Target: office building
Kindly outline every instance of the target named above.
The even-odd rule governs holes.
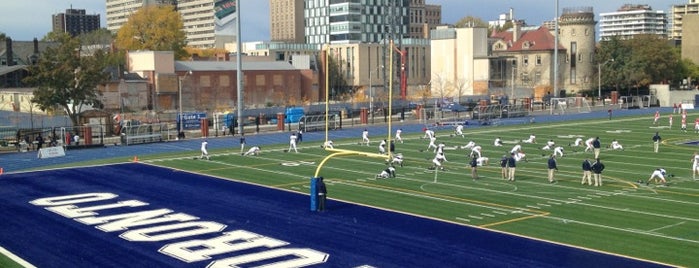
[[[410,7],[410,14],[409,18],[410,22],[409,27],[409,38],[416,38],[429,39],[429,35],[430,31],[436,29],[437,25],[441,25],[441,5],[434,5],[426,4],[424,0],[411,0]]]
[[[410,0],[399,0],[386,3],[382,1],[367,1],[367,4],[362,4],[358,1],[352,0],[335,0],[328,6],[326,0],[306,0],[304,9],[305,25],[305,42],[309,44],[325,44],[330,43],[335,44],[358,43],[377,43],[389,38],[397,39],[408,36],[409,16],[409,10]]]
[[[649,34],[658,35],[664,38],[667,38],[668,21],[666,12],[662,10],[653,10],[649,5],[635,5],[627,4],[614,12],[600,13],[599,29],[600,33],[600,40],[608,40],[612,37],[617,37],[623,39],[631,39],[634,35],[645,34]]]
[[[66,9],[65,13],[60,13],[52,15],[52,32],[63,32],[68,33],[72,36],[76,36],[82,34],[91,32],[100,28],[100,15],[98,14],[91,15],[86,13],[85,9],[70,9]]]

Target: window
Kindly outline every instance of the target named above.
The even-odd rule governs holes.
[[[571,68],[570,73],[570,84],[576,84],[576,79],[577,81],[576,74],[577,76],[576,71],[576,69],[575,68]]]
[[[541,55],[536,55],[536,65],[538,66],[542,64],[542,59]]]
[[[528,56],[524,56],[523,59],[523,64],[524,66],[528,66]]]

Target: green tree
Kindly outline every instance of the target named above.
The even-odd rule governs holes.
[[[637,35],[632,39],[624,40],[614,37],[607,41],[600,42],[600,46],[597,54],[597,62],[604,64],[603,70],[601,74],[602,82],[605,87],[612,87],[618,89],[633,89],[645,88],[654,83],[665,83],[680,77],[684,77],[685,73],[682,61],[677,50],[672,47],[667,41],[654,35]]]
[[[52,32],[48,32],[44,37],[42,37],[41,41],[46,42],[58,42],[67,36],[71,36],[68,33],[64,32],[58,32],[50,31]]]
[[[328,58],[328,75],[330,90],[329,95],[331,100],[338,100],[350,96],[353,92],[353,87],[350,86],[342,73],[341,64],[336,58],[331,55]]]
[[[4,41],[6,38],[6,34],[2,32],[0,32],[0,41]]]
[[[185,49],[186,43],[186,36],[183,30],[183,22],[179,13],[170,5],[164,5],[162,6],[144,6],[129,17],[128,21],[123,25],[117,33],[116,40],[116,44],[119,49],[126,50],[174,51],[176,59],[185,59],[189,56]]]
[[[101,93],[96,86],[106,82],[108,74],[103,71],[106,60],[106,54],[100,50],[96,51],[93,56],[80,57],[79,53],[81,45],[79,39],[65,35],[59,39],[60,46],[47,48],[40,58],[37,64],[29,67],[30,76],[25,78],[25,82],[36,87],[33,93],[32,101],[43,111],[62,109],[67,113],[74,126],[79,125],[78,116],[81,110],[87,106],[100,107],[101,103],[99,99]]]
[[[455,27],[458,28],[479,27],[484,28],[488,28],[488,23],[480,18],[475,17],[471,16],[467,16],[462,18],[458,21],[455,23]]]

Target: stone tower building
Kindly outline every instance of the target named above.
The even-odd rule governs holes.
[[[558,89],[567,91],[565,93],[575,93],[584,90],[589,90],[596,87],[596,82],[595,35],[595,29],[596,23],[592,7],[580,7],[576,8],[565,8],[559,19],[559,45],[565,48],[564,54],[559,49],[559,82]]]

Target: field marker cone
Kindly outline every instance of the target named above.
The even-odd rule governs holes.
[[[138,162],[139,161],[137,156],[134,156],[133,161],[134,162]]]

